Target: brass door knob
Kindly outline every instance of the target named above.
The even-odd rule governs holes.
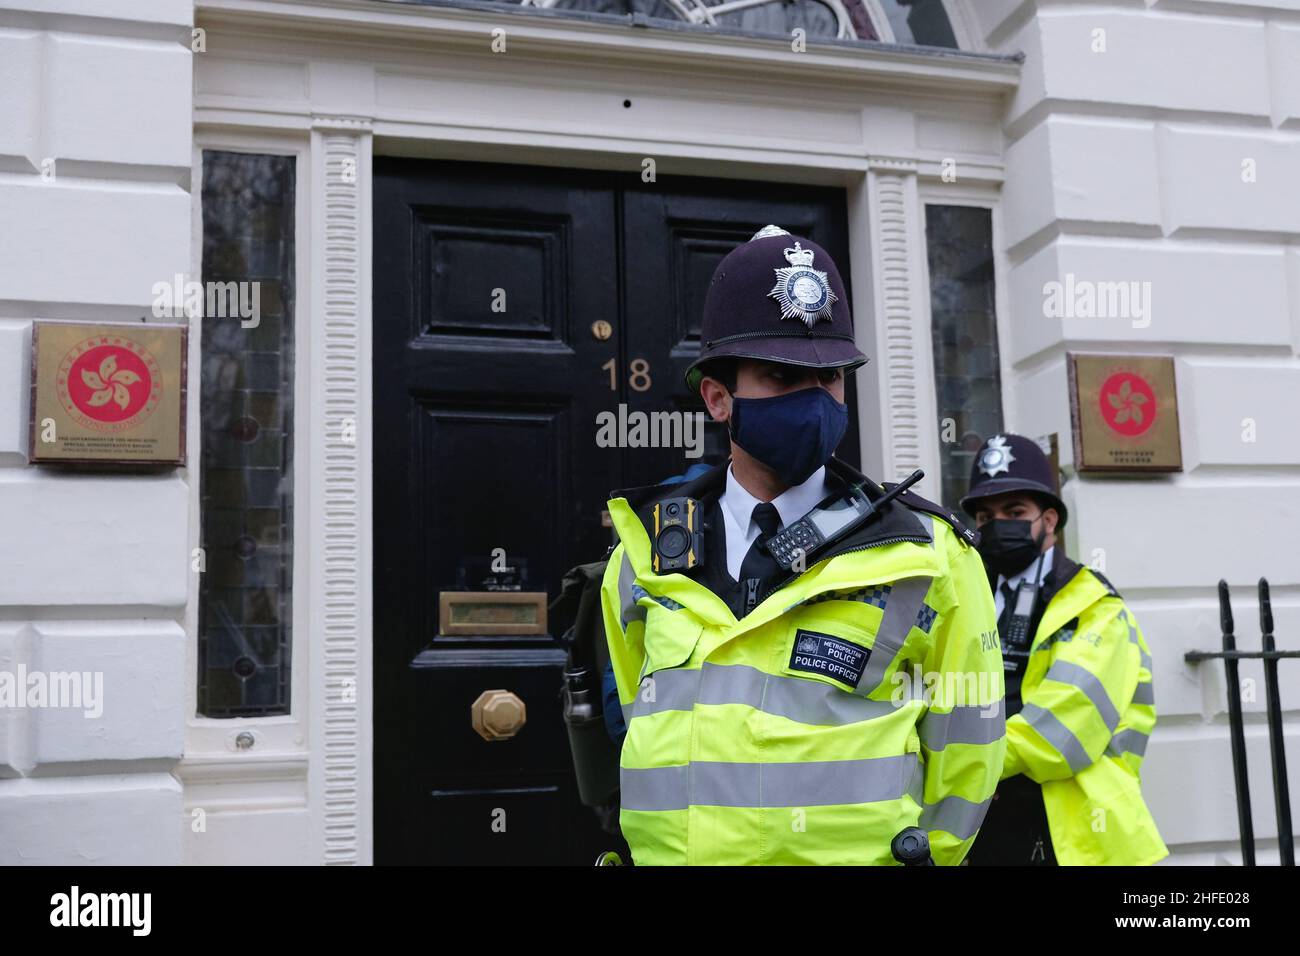
[[[502,689],[483,691],[472,705],[472,722],[474,730],[486,740],[493,741],[510,739],[526,724],[526,707],[523,701],[513,693]]]

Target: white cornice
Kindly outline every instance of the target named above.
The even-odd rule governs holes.
[[[314,114],[311,123],[313,129],[332,131],[342,131],[356,134],[372,132],[372,121],[365,117],[359,117],[324,115]]]
[[[807,52],[794,54],[784,39],[729,34],[543,15],[507,4],[488,10],[370,0],[195,0],[196,23],[210,29],[281,35],[292,47],[313,42],[416,50],[459,49],[487,53],[493,29],[506,28],[510,50],[532,57],[562,56],[567,62],[612,61],[695,71],[702,76],[740,72],[751,77],[770,71],[776,84],[788,67],[797,67],[800,81],[870,86],[892,86],[998,98],[1017,87],[1021,66],[1017,59],[981,54],[841,42],[810,42]]]
[[[883,169],[907,173],[915,173],[918,168],[918,162],[915,158],[907,157],[894,157],[879,155],[869,155],[868,160],[868,168],[875,170]]]

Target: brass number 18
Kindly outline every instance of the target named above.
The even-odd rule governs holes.
[[[636,358],[630,364],[629,386],[634,390],[640,392],[648,391],[652,385],[649,362],[642,358]],[[611,391],[617,391],[616,360],[612,357],[600,367],[608,370]]]

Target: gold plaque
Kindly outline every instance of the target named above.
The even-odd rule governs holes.
[[[32,462],[154,466],[185,464],[185,429],[187,334],[186,326],[137,323],[81,323],[39,320],[33,326],[30,440],[30,455]]]
[[[494,591],[459,592],[443,591],[440,596],[439,634],[447,636],[460,635],[539,635],[547,633],[547,596],[544,592]]]
[[[1122,472],[1173,472],[1182,470],[1174,359],[1170,356],[1132,356],[1071,354],[1067,355],[1076,471],[1082,472],[1099,471]]]

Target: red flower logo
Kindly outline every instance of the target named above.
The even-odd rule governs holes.
[[[118,367],[118,357],[114,354],[109,354],[100,363],[97,372],[83,367],[79,371],[81,380],[84,385],[93,390],[87,403],[90,408],[97,408],[104,405],[111,400],[117,404],[122,412],[126,412],[132,402],[129,386],[139,383],[142,375],[128,369]]]
[[[1102,416],[1110,428],[1119,434],[1129,437],[1140,435],[1150,428],[1156,417],[1157,405],[1154,393],[1150,385],[1140,376],[1130,372],[1119,372],[1110,376],[1100,388],[1099,403]]]
[[[156,408],[162,389],[157,362],[148,351],[129,340],[114,336],[92,338],[74,347],[64,358],[59,368],[57,386],[64,408],[83,425],[103,431],[119,431],[137,424]]]

